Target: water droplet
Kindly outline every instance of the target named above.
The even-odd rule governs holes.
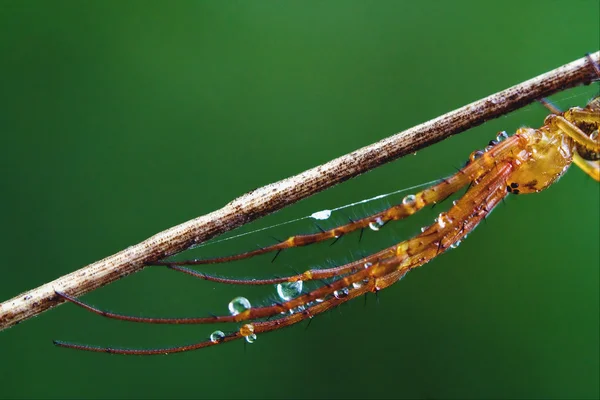
[[[251,344],[255,342],[257,340],[257,336],[256,334],[252,334],[250,335],[245,337],[246,342]]]
[[[358,289],[360,288],[364,285],[368,284],[369,280],[370,279],[363,279],[362,281],[358,282],[351,283],[354,289]]]
[[[421,227],[420,229],[422,233],[426,231],[427,229],[427,227]]]
[[[320,303],[324,302],[324,299],[322,298],[316,298],[315,301],[316,303]]]
[[[453,249],[458,248],[461,243],[461,241],[459,240],[450,245],[450,248]]]
[[[332,211],[330,210],[323,210],[314,213],[310,215],[311,218],[319,220],[324,220],[328,219],[331,215]]]
[[[344,289],[337,290],[333,292],[335,298],[336,297],[338,299],[343,298],[348,296],[349,292],[350,291],[346,288],[342,288]]]
[[[485,147],[484,152],[489,152],[493,147],[493,145],[489,145]]]
[[[476,160],[480,158],[484,155],[484,152],[478,150],[473,152],[472,152],[469,158],[470,162],[474,162]]]
[[[251,324],[243,324],[239,331],[242,336],[247,337],[253,334],[254,334],[254,326]]]
[[[378,231],[384,224],[383,219],[382,221],[381,217],[377,217],[375,221],[369,223],[369,228],[374,231]]]
[[[412,194],[405,196],[402,201],[403,205],[410,206],[414,205],[416,201],[416,196]]]
[[[441,212],[436,220],[440,228],[444,228],[452,223],[452,219],[447,215],[447,213]]]
[[[455,206],[458,204],[458,200],[455,200],[451,203]]]
[[[496,138],[496,141],[499,143],[507,139],[510,136],[504,131],[503,131],[499,133]]]
[[[237,297],[230,301],[231,302],[227,305],[231,315],[237,315],[251,308],[251,304],[250,304],[249,300],[244,297]]]
[[[297,296],[302,292],[303,286],[303,281],[299,280],[294,282],[286,282],[280,283],[276,285],[276,289],[279,296],[282,300],[287,301]]]
[[[370,262],[368,262],[364,264],[364,268],[366,269],[372,266],[373,264]]]
[[[224,339],[225,335],[225,333],[219,330],[217,330],[210,334],[210,341],[214,343],[218,343],[222,341]]]

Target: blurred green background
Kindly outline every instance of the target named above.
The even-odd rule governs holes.
[[[599,1],[458,2],[366,1],[277,2],[23,1],[1,1],[0,6],[0,88],[2,264],[0,300],[5,300],[140,241],[157,232],[218,208],[244,192],[302,171],[599,49]],[[448,252],[376,297],[354,301],[306,324],[262,336],[251,346],[239,342],[172,356],[130,357],[72,351],[53,347],[51,339],[124,347],[172,346],[206,339],[214,326],[149,326],[104,319],[67,304],[0,334],[0,398],[296,398],[599,398],[599,186],[574,167],[553,187],[538,195],[511,197],[456,250]],[[521,125],[540,126],[547,112],[540,105],[532,105],[315,196],[238,231],[251,230],[449,175],[502,129],[512,132]],[[272,300],[275,288],[249,289],[199,281],[156,266],[84,296],[85,300],[110,310],[137,315],[186,316],[224,313],[231,297],[244,294],[256,305]],[[328,243],[285,252],[271,265],[269,256],[208,269],[226,276],[265,277],[354,258],[417,234],[421,225],[431,223],[441,207],[367,234],[361,244],[353,234],[331,248]],[[308,220],[189,252],[186,257],[226,254],[271,243],[271,237],[317,230]],[[598,89],[598,84],[561,93],[553,98],[562,107],[583,106]],[[385,208],[386,200],[346,210],[355,218]],[[334,215],[325,226],[346,221],[343,215]]]

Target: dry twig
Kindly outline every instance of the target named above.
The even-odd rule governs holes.
[[[142,242],[0,304],[0,330],[19,323],[61,303],[55,294],[55,290],[77,297],[143,268],[146,263],[167,257],[266,215],[339,183],[403,156],[409,154],[496,117],[501,116],[543,97],[576,85],[591,83],[597,75],[589,59],[585,57],[436,118],[294,176],[252,191],[234,200],[218,210],[163,231]],[[600,63],[600,51],[588,56],[596,63]]]

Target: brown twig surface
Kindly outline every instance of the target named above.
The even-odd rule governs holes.
[[[249,192],[232,201],[220,209],[163,231],[142,242],[39,287],[19,295],[0,304],[0,330],[19,323],[63,302],[56,297],[55,290],[77,297],[141,269],[148,263],[167,257],[259,218],[381,165],[428,146],[494,118],[501,116],[543,97],[573,86],[591,83],[597,76],[590,59],[596,63],[600,63],[600,51],[587,57],[582,58],[436,118],[294,176]]]

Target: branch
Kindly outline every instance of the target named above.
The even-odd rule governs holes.
[[[249,192],[234,200],[218,210],[163,231],[142,242],[18,296],[0,304],[0,331],[39,314],[63,302],[55,294],[55,290],[77,297],[142,269],[147,263],[165,258],[271,213],[305,198],[372,169],[423,148],[526,105],[540,98],[577,85],[591,83],[597,76],[592,64],[600,62],[600,51],[582,58],[551,71],[436,118],[294,176]]]

